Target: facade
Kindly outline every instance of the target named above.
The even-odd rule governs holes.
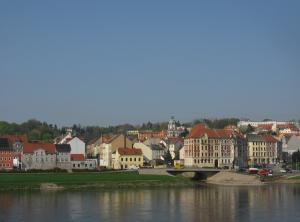
[[[61,169],[71,169],[71,156],[70,151],[71,153],[71,148],[69,144],[57,144],[55,145],[56,149],[56,167],[57,167]]]
[[[115,157],[113,163],[113,168],[116,169],[126,169],[134,167],[135,168],[144,166],[143,165],[143,154],[141,149],[129,148],[118,148],[115,154]]]
[[[152,165],[156,165],[156,164],[161,158],[165,153],[165,147],[161,144],[152,144],[144,143],[138,142],[140,143],[135,143],[134,146],[135,149],[141,149],[143,154],[144,160],[146,162],[151,164]]]
[[[102,141],[104,141],[100,144],[99,149],[99,166],[101,167],[112,168],[112,153],[115,153],[118,148],[121,147],[132,148],[133,146],[133,142],[127,137],[126,137],[122,134],[118,135],[115,135],[105,139],[103,137]]]
[[[167,137],[170,138],[175,138],[179,137],[182,132],[184,132],[184,127],[179,126],[178,127],[174,117],[173,115],[169,121],[168,126]]]
[[[69,144],[71,148],[71,154],[83,154],[85,156],[86,151],[85,150],[85,144],[82,140],[77,137],[74,137],[72,138],[68,140],[67,140],[66,144]]]
[[[300,137],[295,135],[291,135],[293,136],[284,136],[281,141],[282,141],[283,146],[282,151],[282,157],[283,161],[287,162],[291,162],[292,158],[292,154],[297,151],[300,150]]]
[[[0,138],[0,170],[3,169],[8,170],[12,170],[13,168],[13,161],[15,153],[13,149],[12,145],[8,139],[6,138]]]
[[[247,164],[244,160],[246,159],[245,156],[240,156],[239,154],[245,155],[247,152],[247,148],[243,137],[237,133],[231,130],[217,129],[212,129],[206,128],[206,126],[202,124],[196,124],[192,129],[188,137],[184,141],[184,161],[184,165],[187,167],[226,167],[230,168],[237,167],[243,167]],[[244,141],[243,143],[237,141]]]
[[[40,169],[44,170],[48,169],[52,169],[56,167],[56,153],[55,146],[54,144],[38,142],[27,142],[23,144],[23,153],[21,159],[23,165],[25,170],[36,169]]]
[[[167,142],[168,146],[168,148],[172,157],[172,159],[175,159],[176,155],[179,154],[179,150],[183,147],[184,143],[183,144],[183,139],[179,138],[169,138]]]
[[[21,155],[23,150],[23,143],[28,141],[26,136],[24,135],[3,135],[5,136],[1,136],[1,138],[4,138],[8,139],[10,144],[12,144],[13,152],[14,150],[13,164],[13,168],[16,169],[21,169],[22,167],[21,159]]]
[[[249,165],[254,165],[271,164],[275,164],[279,162],[281,158],[282,147],[281,142],[280,142],[272,136],[270,135],[262,135],[250,134],[247,136],[248,148],[248,157]]]
[[[150,138],[151,138],[165,139],[167,136],[167,132],[163,130],[161,131],[155,132],[151,131],[147,131],[139,132],[138,136],[138,140],[140,141],[144,141]]]

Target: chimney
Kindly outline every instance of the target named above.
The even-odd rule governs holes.
[[[124,148],[127,148],[126,143],[126,134],[124,132]]]

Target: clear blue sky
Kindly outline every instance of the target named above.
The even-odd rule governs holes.
[[[300,1],[278,1],[274,0],[234,1],[122,1],[29,1],[1,0],[0,5],[0,120],[21,122],[33,118],[61,125],[76,123],[99,125],[168,120],[171,115],[182,121],[189,121],[196,118],[247,117],[253,119],[271,118],[285,120],[300,118]]]

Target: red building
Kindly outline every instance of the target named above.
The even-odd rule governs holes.
[[[10,170],[13,169],[13,161],[15,153],[13,149],[12,145],[7,138],[0,138],[0,169],[6,169]]]
[[[143,141],[150,138],[158,138],[163,139],[167,137],[167,132],[163,130],[161,131],[155,132],[151,131],[147,131],[139,132],[138,137],[139,140],[142,141]]]

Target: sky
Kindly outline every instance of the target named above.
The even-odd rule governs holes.
[[[300,12],[300,1],[255,0],[251,1],[180,1],[172,0],[130,1],[82,1],[72,0],[31,1],[1,0],[0,8],[0,121],[21,122],[33,118],[61,125],[81,124],[86,125],[110,125],[126,123],[137,124],[148,121],[166,121],[173,115],[180,121],[191,121],[198,118],[213,118],[234,117],[260,120],[267,118],[282,120],[300,119]]]

